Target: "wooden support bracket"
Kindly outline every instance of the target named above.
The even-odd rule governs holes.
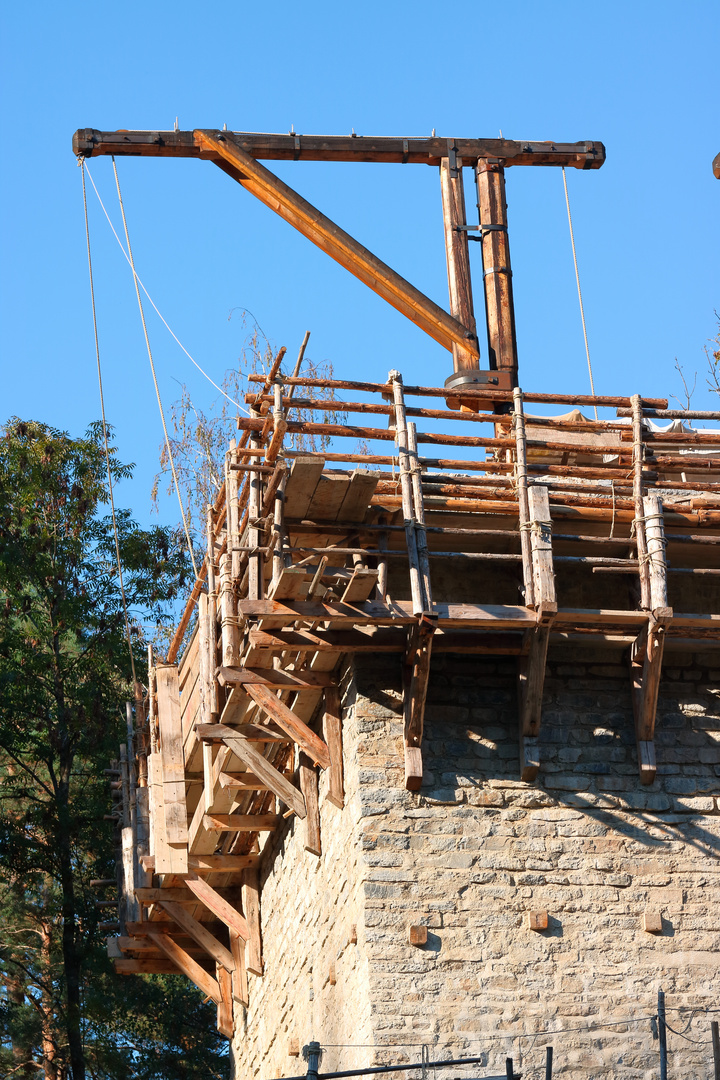
[[[326,744],[286,705],[265,685],[248,684],[244,687],[248,694],[278,726],[288,734],[311,758],[323,768],[330,767],[330,755]]]
[[[218,1004],[223,1000],[217,980],[212,978],[197,962],[168,935],[164,933],[149,933],[148,936],[162,953],[205,994]]]
[[[418,790],[422,782],[423,768],[421,747],[423,734],[425,704],[429,679],[432,644],[438,617],[425,613],[410,630],[404,666],[404,737],[405,785],[407,790]]]
[[[630,666],[632,700],[636,735],[639,773],[642,784],[649,785],[654,781],[656,773],[656,761],[654,739],[657,703],[666,631],[672,620],[672,609],[665,607],[652,613],[647,623],[631,647],[629,660]]]

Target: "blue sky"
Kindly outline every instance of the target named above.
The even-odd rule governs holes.
[[[713,406],[705,387],[703,346],[717,330],[720,188],[710,164],[720,147],[717,80],[718,10],[711,2],[665,3],[468,2],[274,3],[52,3],[5,5],[2,18],[3,167],[0,174],[2,229],[2,420],[15,413],[79,433],[99,415],[79,173],[70,146],[75,128],[152,128],[203,127],[315,133],[465,136],[604,141],[608,160],[599,172],[567,171],[596,387],[599,393],[680,394],[675,358],[699,378],[694,406]],[[439,384],[452,369],[449,355],[207,161],[118,159],[138,273],[176,334],[217,381],[236,363],[248,333],[239,312],[250,310],[272,343],[295,354],[306,329],[312,330],[310,356],[332,362],[337,376],[381,379],[394,366],[409,380]],[[526,389],[587,393],[588,383],[560,171],[516,168],[507,173],[521,384]],[[419,166],[347,165],[287,162],[270,165],[302,194],[445,307],[447,292],[437,171]],[[135,479],[122,485],[117,500],[147,522],[161,430],[129,271],[91,193],[90,209],[107,408],[123,460],[137,462]],[[164,400],[170,404],[184,381],[198,403],[207,409],[216,396],[151,314],[149,328]],[[115,221],[119,223],[109,158],[91,161],[92,173]],[[174,521],[175,509],[167,502],[161,516]],[[478,292],[479,253],[472,251]]]

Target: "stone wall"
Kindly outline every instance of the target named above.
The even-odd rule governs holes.
[[[669,1024],[681,1032],[691,1015],[674,1009],[719,1008],[720,942],[720,712],[717,695],[720,655],[668,654],[658,710],[657,737],[658,777],[650,788],[638,784],[628,671],[617,653],[559,645],[550,654],[543,712],[540,773],[535,786],[519,782],[514,660],[435,656],[428,698],[424,744],[425,782],[420,793],[403,789],[402,725],[398,657],[358,661],[347,696],[344,725],[347,807],[323,806],[323,855],[319,861],[302,850],[302,824],[294,825],[266,864],[262,914],[267,969],[263,980],[251,978],[251,1004],[236,1075],[266,1078],[304,1073],[305,1064],[287,1053],[290,1038],[327,1044],[322,1070],[418,1059],[424,1042],[433,1057],[481,1055],[492,1072],[504,1072],[505,1056],[512,1055],[526,1078],[543,1076],[545,1042],[555,1046],[555,1076],[638,1080],[658,1076],[658,1045],[651,1028],[658,988],[666,990]],[[670,1033],[671,1077],[711,1076],[710,1016],[696,1015],[687,1034],[702,1046]],[[428,943],[419,948],[408,943],[408,925],[427,924]],[[549,929],[537,933],[526,926],[527,914],[546,910]],[[643,930],[644,913],[663,917],[660,934]],[[357,926],[357,945],[347,946],[350,925]],[[437,1075],[483,1075],[477,1068]],[[334,962],[336,984],[328,982],[329,965]],[[376,1045],[338,1049],[336,1043]]]

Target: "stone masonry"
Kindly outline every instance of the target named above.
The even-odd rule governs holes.
[[[503,1072],[508,1054],[526,1079],[544,1077],[545,1043],[555,1046],[555,1075],[586,1080],[646,1080],[659,1076],[658,1045],[652,1022],[659,987],[666,991],[669,1025],[697,1042],[669,1033],[670,1077],[711,1077],[710,1015],[677,1010],[720,1008],[720,703],[720,654],[667,653],[657,720],[658,778],[650,788],[638,784],[628,673],[617,652],[561,645],[551,648],[544,698],[540,773],[534,786],[518,781],[516,660],[435,655],[425,717],[423,789],[404,791],[400,666],[397,656],[358,660],[346,678],[344,726],[346,807],[339,810],[321,798],[323,853],[320,859],[303,850],[304,824],[292,821],[264,859],[262,905],[265,976],[251,979],[247,1022],[234,1041],[236,1078],[264,1080],[306,1072],[297,1050],[314,1038],[326,1047],[320,1071],[419,1060],[423,1042],[433,1058],[482,1055],[488,1068],[450,1069],[437,1074],[442,1080]],[[426,945],[410,945],[407,928],[418,923],[429,928]],[[526,924],[532,912],[548,912],[548,928],[538,933]],[[660,933],[644,930],[644,917],[661,917]]]

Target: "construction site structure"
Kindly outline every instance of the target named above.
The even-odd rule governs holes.
[[[75,135],[75,152],[209,156],[255,194],[275,191],[274,208],[337,258],[452,352],[455,371],[444,387],[410,385],[396,369],[379,382],[287,375],[282,349],[268,373],[249,376],[248,412],[226,454],[224,486],[208,511],[205,559],[165,659],[151,658],[149,686],[129,711],[129,738],[116,765],[119,909],[107,944],[118,973],[183,973],[217,1004],[218,1029],[234,1040],[236,1076],[277,1077],[301,1072],[301,1046],[319,1039],[328,1068],[342,1069],[417,1060],[421,1042],[436,1057],[481,1056],[491,1068],[527,1033],[538,1051],[563,1029],[566,1075],[644,1077],[654,1050],[649,1032],[638,1026],[661,982],[687,1008],[708,1009],[716,989],[720,935],[711,909],[720,897],[717,857],[720,834],[720,722],[714,696],[720,665],[720,448],[719,413],[670,410],[666,399],[524,392],[519,388],[502,173],[505,163],[598,166],[605,157],[600,144],[516,144],[469,140],[369,140],[206,133],[84,132]],[[344,160],[426,161],[440,166],[451,303],[449,315],[403,281],[278,189],[255,156]],[[462,163],[473,162],[478,184],[490,362],[482,372],[471,298]],[[698,1069],[711,1059],[703,1048],[687,1060]]]

